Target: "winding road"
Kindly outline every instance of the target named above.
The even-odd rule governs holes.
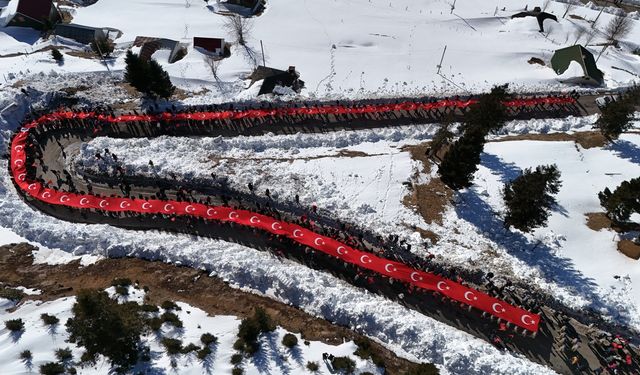
[[[429,99],[302,104],[276,107],[265,104],[249,104],[177,113],[115,115],[107,112],[53,112],[36,119],[27,120],[12,139],[9,168],[17,189],[27,204],[52,216],[68,221],[107,224],[136,230],[157,229],[194,234],[235,242],[293,259],[310,267],[327,271],[353,284],[385,296],[488,341],[500,337],[507,347],[562,373],[580,373],[570,359],[577,354],[582,364],[591,368],[601,367],[603,358],[595,346],[590,345],[588,336],[593,330],[525,294],[512,295],[491,293],[482,286],[480,278],[421,260],[405,249],[362,228],[343,223],[323,213],[311,212],[295,204],[235,191],[227,187],[172,180],[153,180],[143,177],[78,175],[69,173],[66,155],[95,136],[125,137],[186,136],[204,136],[327,131],[437,122],[447,115],[459,120],[475,100]],[[539,97],[513,99],[505,103],[511,118],[545,118],[594,113],[593,98]],[[565,342],[562,326],[570,326],[571,337],[582,343],[573,353],[567,352]]]

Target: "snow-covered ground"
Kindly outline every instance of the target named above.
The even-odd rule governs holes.
[[[236,340],[240,319],[234,316],[209,316],[206,312],[182,302],[177,302],[180,310],[174,311],[184,325],[182,329],[177,329],[165,322],[160,331],[143,335],[142,342],[151,349],[150,363],[138,365],[134,370],[171,369],[171,360],[175,361],[180,374],[230,374],[233,366],[230,362],[231,356],[237,352],[232,347]],[[14,305],[8,300],[0,299],[0,321],[21,318],[26,327],[22,334],[11,333],[2,325],[0,332],[0,374],[18,374],[37,373],[40,365],[49,362],[56,362],[55,349],[70,347],[73,353],[73,361],[79,361],[83,349],[67,342],[68,334],[65,327],[66,320],[72,316],[71,308],[75,302],[75,297],[68,297],[47,302],[35,301],[28,301],[20,305],[15,311],[7,312],[6,309]],[[359,372],[369,371],[374,374],[382,374],[382,370],[378,368],[369,360],[364,360],[352,354],[358,347],[351,341],[335,346],[312,340],[307,346],[297,333],[298,345],[292,349],[285,348],[280,342],[287,331],[279,327],[274,332],[262,335],[259,341],[261,350],[252,358],[243,360],[242,365],[245,374],[251,375],[267,373],[290,374],[300,374],[309,373],[306,367],[308,361],[316,362],[321,367],[317,374],[329,374],[330,371],[322,357],[322,353],[329,353],[335,356],[350,356],[355,362]],[[218,343],[211,346],[212,354],[203,362],[196,357],[195,353],[173,356],[167,354],[161,343],[163,336],[181,340],[185,346],[192,342],[201,347],[200,336],[205,333],[210,333],[218,338]],[[79,374],[108,374],[110,366],[102,356],[94,366],[76,367]],[[129,297],[117,296],[120,302],[128,301],[143,303],[144,292],[129,286]],[[44,313],[56,316],[61,323],[53,326],[44,325],[40,316]],[[20,353],[25,350],[30,350],[34,359],[30,361],[21,360]],[[112,287],[106,290],[113,297],[115,293]]]
[[[484,91],[496,84],[511,83],[514,89],[532,91],[567,89],[551,68],[526,62],[534,56],[548,63],[554,51],[574,44],[578,29],[592,27],[587,21],[597,18],[600,9],[592,4],[575,6],[569,13],[582,18],[560,18],[558,23],[551,21],[545,23],[546,33],[539,33],[535,18],[510,19],[511,15],[523,10],[523,2],[515,0],[503,0],[499,4],[472,0],[457,1],[453,13],[449,1],[415,0],[351,0],[345,1],[271,0],[262,16],[254,18],[249,46],[259,52],[260,40],[264,42],[267,64],[282,69],[295,65],[308,85],[304,96],[328,97],[381,96]],[[117,41],[119,49],[108,63],[110,71],[120,72],[124,66],[124,52],[137,36],[155,36],[173,39],[191,45],[194,36],[223,37],[233,43],[233,39],[224,29],[225,16],[214,13],[201,1],[168,0],[160,3],[143,0],[131,0],[124,3],[116,1],[100,1],[88,7],[72,9],[73,22],[87,25],[116,27],[124,32]],[[42,41],[35,32],[10,26],[0,30],[0,54],[30,52],[28,56],[0,57],[0,71],[19,79],[30,73],[45,72],[106,72],[106,67],[97,60],[67,55],[60,66],[51,59],[49,52],[33,52],[52,43],[77,48],[76,44],[64,40]],[[203,86],[211,90],[204,101],[255,96],[255,90],[243,91],[249,83],[240,80],[254,68],[242,48],[234,45],[231,57],[222,62],[219,75],[224,82],[219,86],[213,83],[213,76],[201,53],[190,47],[188,56],[172,65],[160,59],[178,86],[198,91]],[[640,57],[629,52],[638,48],[640,16],[635,12],[630,15],[636,28],[622,40],[621,49],[609,48],[598,62],[609,88],[623,86],[638,78],[613,66],[635,72],[640,71]],[[617,11],[608,7],[600,16],[595,30],[602,30]],[[596,56],[600,51],[603,34],[598,31],[588,47]],[[564,13],[564,4],[552,0],[546,10],[560,16]],[[436,73],[445,44],[447,48],[440,76]]]
[[[166,137],[147,139],[119,140],[100,138],[83,145],[82,152],[75,157],[75,168],[112,173],[113,164],[93,157],[100,149],[109,148],[127,168],[129,173],[165,177],[177,172],[187,178],[207,178],[212,172],[217,176],[230,176],[229,183],[237,189],[247,190],[247,184],[252,183],[258,191],[270,190],[274,196],[290,201],[298,193],[303,204],[314,204],[343,220],[357,223],[385,235],[400,233],[414,244],[415,251],[424,252],[419,234],[407,228],[412,225],[432,230],[441,237],[440,243],[427,249],[449,263],[485,269],[488,265],[506,275],[512,275],[526,282],[533,282],[569,305],[578,308],[588,306],[600,309],[607,315],[640,327],[640,276],[637,262],[617,252],[614,231],[595,232],[586,227],[586,213],[602,211],[596,194],[606,187],[615,188],[622,182],[640,174],[637,155],[640,136],[633,134],[625,135],[613,146],[585,150],[571,142],[548,142],[518,141],[488,143],[474,187],[456,196],[458,204],[445,212],[443,225],[427,225],[418,214],[403,206],[402,199],[408,192],[405,184],[420,168],[401,147],[429,139],[436,126],[426,126],[321,134],[300,134],[279,136],[189,139]],[[504,182],[517,176],[520,168],[557,163],[565,182],[558,198],[560,206],[551,218],[548,227],[527,235],[504,229],[497,213],[503,210],[500,190]],[[594,118],[572,118],[567,120],[515,121],[508,124],[502,133],[588,130]],[[363,152],[367,156],[341,157],[339,151]],[[418,180],[426,181],[430,176],[419,176]],[[155,165],[151,168],[148,164],[150,157]]]

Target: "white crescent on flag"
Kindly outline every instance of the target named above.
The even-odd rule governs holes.
[[[191,213],[195,211],[195,207],[191,205],[189,205],[185,207],[185,212],[187,213]]]
[[[99,204],[99,207],[102,208],[107,207],[109,205],[108,201],[104,200],[101,200]]]
[[[410,275],[411,280],[414,281],[421,281],[422,279],[422,278],[419,274],[418,272],[412,272]],[[418,278],[414,277],[416,276],[419,276]]]
[[[277,222],[273,222],[271,226],[273,230],[281,230],[282,228],[282,226]]]
[[[469,291],[468,291],[464,293],[464,298],[469,301],[474,301],[479,299],[474,295],[474,293],[470,291]]]
[[[531,316],[524,314],[521,318],[522,323],[526,325],[531,325],[535,324],[535,322]],[[529,321],[526,320],[529,319]]]
[[[82,206],[87,205],[89,203],[89,199],[88,199],[84,197],[80,200],[79,204]]]
[[[62,195],[59,200],[62,203],[64,203],[70,200],[70,198],[66,195]]]
[[[299,229],[295,229],[293,232],[293,236],[296,238],[302,237],[303,236],[303,232]]]
[[[19,174],[17,178],[18,178],[19,181],[25,181],[26,179],[26,174],[24,173],[20,173],[22,174]]]
[[[250,219],[250,223],[255,224],[259,223],[260,221],[258,217],[256,216],[252,216]],[[294,234],[295,236],[295,231]]]
[[[168,212],[174,209],[174,207],[170,204],[165,204],[164,209],[164,211]]]
[[[149,210],[151,208],[151,204],[148,202],[144,202],[141,207],[142,207],[143,210]]]
[[[384,266],[386,267],[384,267],[387,272],[392,273],[396,271],[397,270],[395,266],[392,265],[394,264],[389,263]]]
[[[321,246],[325,245],[325,243],[322,238],[319,237],[315,239],[314,242],[317,246]]]
[[[207,213],[208,216],[212,216],[216,214],[217,213],[213,208],[209,208],[206,213]]]
[[[501,313],[505,312],[505,310],[503,306],[499,303],[494,303],[492,306],[493,311],[497,313]],[[496,306],[497,306],[501,309],[499,311]]]
[[[45,191],[44,193],[43,191],[42,198],[45,199],[49,199],[51,197],[51,193],[49,191]]]
[[[372,261],[368,255],[362,255],[360,258],[361,263],[366,264],[371,263]]]
[[[230,219],[234,220],[238,218],[239,215],[237,214],[238,213],[233,211],[229,213],[229,219]]]
[[[30,184],[29,183],[28,189],[31,190],[35,190],[37,187],[38,186],[34,183]]]
[[[449,290],[450,288],[447,284],[447,283],[443,281],[439,281],[437,284],[437,286],[438,290],[442,291]]]
[[[15,151],[19,152],[23,150],[24,148],[24,146],[22,145],[16,145],[14,148]]]
[[[15,161],[14,159],[14,165],[18,166],[19,167],[23,165],[24,163],[24,161],[20,159],[16,159]]]
[[[341,255],[346,255],[348,252],[344,246],[339,246],[337,249],[337,253]]]
[[[131,205],[128,202],[124,201],[123,200],[120,204],[120,208],[124,209],[129,207]]]

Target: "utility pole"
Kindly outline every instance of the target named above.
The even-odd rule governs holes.
[[[266,66],[265,54],[264,51],[263,42],[264,41],[260,40],[261,48],[262,52],[263,64],[263,66],[267,67]]]
[[[440,62],[437,66],[438,70],[437,71],[438,76],[440,73],[440,72],[442,65],[445,54],[446,53],[447,45],[445,45],[441,58]]]
[[[604,10],[604,7],[602,7],[602,8],[595,19],[594,20],[592,24],[592,28],[595,27],[596,24],[600,16]]]

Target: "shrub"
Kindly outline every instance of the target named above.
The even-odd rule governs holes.
[[[5,321],[5,327],[9,330],[13,332],[21,331],[24,330],[24,322],[20,319],[12,319],[14,320],[9,320]]]
[[[231,364],[236,365],[240,364],[242,362],[243,358],[244,357],[240,354],[235,354],[231,356],[231,361],[230,359]]]
[[[319,366],[317,362],[308,361],[306,367],[309,371],[313,372],[317,372],[319,370]]]
[[[64,57],[62,53],[56,48],[53,48],[51,51],[51,55],[54,60],[59,63],[63,61]]]
[[[2,288],[4,289],[0,289],[0,298],[2,298],[10,300],[14,302],[17,302],[24,298],[25,294],[22,290],[13,288]]]
[[[161,343],[165,348],[168,354],[171,355],[175,355],[181,353],[182,349],[182,344],[181,340],[170,338],[162,338]]]
[[[350,358],[346,356],[342,357],[334,357],[332,361],[331,361],[333,369],[338,371],[342,371],[348,374],[352,374],[355,370],[355,366],[356,366],[355,362]]]
[[[164,323],[168,323],[173,325],[173,326],[177,328],[181,328],[183,327],[183,323],[182,322],[177,315],[171,312],[166,312],[161,315],[161,318]]]
[[[23,361],[28,361],[32,359],[32,352],[29,350],[25,350],[20,353],[20,359],[25,360]]]
[[[161,305],[162,309],[167,310],[174,310],[178,311],[181,310],[179,306],[175,303],[172,301],[166,300],[164,301],[163,301]]]
[[[67,374],[72,375],[76,375],[77,373],[77,371],[75,367],[70,367],[66,369],[67,373]]]
[[[237,367],[232,369],[232,375],[243,375],[244,373],[243,369]]]
[[[254,310],[254,320],[257,322],[261,332],[270,332],[275,331],[276,327],[271,318],[262,307],[256,307]]]
[[[46,375],[56,375],[63,374],[65,370],[63,365],[59,363],[51,362],[41,365],[39,369],[41,374]]]
[[[208,346],[214,343],[217,343],[217,337],[209,333],[206,333],[202,334],[200,339],[202,343],[206,346]]]
[[[183,354],[187,354],[196,351],[200,350],[200,347],[192,343],[189,344],[183,348],[182,347],[181,353]]]
[[[90,47],[95,54],[102,57],[109,57],[114,50],[115,49],[115,45],[112,41],[107,38],[100,38],[93,41],[90,45]]]
[[[435,365],[427,363],[422,363],[420,364],[414,365],[404,374],[407,375],[438,375],[439,371]]]
[[[546,224],[551,208],[557,203],[552,194],[557,194],[561,185],[560,178],[560,173],[555,165],[539,166],[533,171],[530,169],[526,169],[521,176],[505,184],[504,191],[504,200],[507,208],[504,223],[507,228],[511,226],[523,231],[528,232],[535,228]]]
[[[114,278],[111,283],[111,286],[122,286],[127,287],[132,285],[132,281],[128,278]]]
[[[365,338],[358,337],[354,339],[354,343],[356,344],[357,348],[354,354],[360,357],[365,360],[371,357],[371,346],[370,341]]]
[[[285,334],[282,340],[282,344],[287,347],[289,348],[293,348],[294,347],[298,344],[298,340],[296,336],[290,333],[286,333],[288,334]]]
[[[141,307],[141,311],[145,312],[154,313],[159,312],[159,308],[157,306],[149,304],[143,304]]]
[[[206,346],[197,352],[197,358],[201,360],[205,360],[207,356],[208,356],[212,353],[211,349],[207,346]]]
[[[155,332],[160,330],[162,326],[163,322],[163,320],[159,318],[155,317],[154,317],[147,320],[146,323],[149,328],[150,329]]]
[[[55,351],[55,355],[58,360],[62,362],[68,361],[72,359],[73,355],[71,349],[67,347],[68,348],[60,348]]]
[[[122,296],[126,296],[129,295],[129,288],[126,286],[117,285],[116,287],[115,285],[115,293]]]
[[[69,333],[69,342],[74,343],[86,349],[88,358],[95,358],[97,354],[101,354],[108,358],[112,364],[118,367],[128,368],[138,360],[138,348],[140,344],[140,336],[144,327],[140,314],[139,305],[134,303],[119,304],[110,298],[107,293],[101,290],[80,290],[76,297],[76,302],[72,308],[73,316],[67,321],[66,326]]]
[[[41,319],[45,325],[49,325],[49,326],[58,324],[59,322],[59,318],[55,317],[57,316],[50,315],[46,313],[42,313],[44,314],[41,314]]]

